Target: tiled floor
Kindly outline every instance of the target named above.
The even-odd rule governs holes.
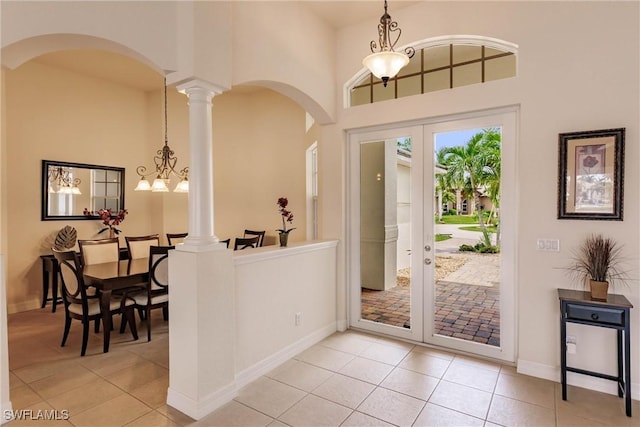
[[[559,384],[517,374],[512,367],[352,331],[333,335],[240,390],[237,399],[197,422],[165,405],[168,382],[168,329],[160,313],[153,313],[153,339],[149,344],[143,339],[133,343],[129,334],[114,333],[111,352],[101,354],[101,335],[91,333],[87,357],[79,358],[80,326],[75,322],[66,348],[59,347],[63,319],[61,313],[53,314],[44,309],[9,316],[9,339],[11,398],[15,409],[69,410],[70,420],[48,421],[11,421],[8,426],[46,426],[50,425],[101,426],[348,426],[516,426],[639,426],[640,403],[634,400],[634,418],[624,416],[623,401],[617,397],[570,387],[568,402],[561,401]],[[140,325],[141,336],[145,336],[144,326]]]

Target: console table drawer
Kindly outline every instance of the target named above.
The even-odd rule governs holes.
[[[593,322],[603,323],[615,325],[624,325],[624,310],[600,307],[593,307],[568,303],[566,309],[567,319],[583,320]]]

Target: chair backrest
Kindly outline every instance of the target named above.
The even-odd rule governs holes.
[[[251,236],[258,236],[259,238],[259,242],[257,246],[262,247],[264,243],[264,238],[266,231],[267,230],[258,231],[245,229],[244,234],[244,238]]]
[[[174,246],[150,246],[148,254],[149,262],[149,271],[150,289],[151,291],[160,290],[167,290],[169,285],[168,274],[168,252],[176,247]]]
[[[86,305],[87,296],[82,274],[82,266],[80,262],[79,255],[74,251],[61,251],[53,248],[52,251],[59,265],[58,269],[62,292],[63,297],[66,305],[73,304],[82,304],[85,309]]]
[[[109,262],[119,262],[119,241],[117,237],[112,239],[86,240],[78,240],[78,243],[82,258],[82,265],[90,265]]]
[[[182,242],[183,239],[188,236],[188,233],[166,233],[167,240],[169,245],[174,245]]]
[[[125,236],[125,239],[127,246],[129,254],[129,259],[136,259],[145,258],[149,257],[149,248],[152,246],[158,246],[160,243],[158,234],[151,234],[153,235],[139,236]]]
[[[229,237],[228,239],[222,240],[220,240],[220,243],[222,243],[226,244],[226,247],[229,248],[231,239]]]
[[[254,248],[258,247],[260,236],[255,236],[257,237],[249,238],[235,238],[234,246],[234,250],[240,250],[248,248]]]

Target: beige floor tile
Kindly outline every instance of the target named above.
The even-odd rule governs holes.
[[[553,410],[524,402],[496,395],[493,399],[488,413],[487,420],[499,424],[507,426],[532,426],[536,427],[555,426],[555,414]]]
[[[273,420],[269,425],[268,423],[268,427],[288,427],[287,425],[277,420]]]
[[[137,419],[153,410],[138,400],[127,394],[122,395],[107,401],[86,411],[76,414],[71,414],[70,420],[74,425],[79,427],[86,426],[90,427],[109,426],[122,426]]]
[[[484,391],[442,380],[438,385],[429,400],[429,402],[473,416],[477,418],[485,419],[491,402],[492,394]]]
[[[354,409],[358,407],[371,392],[375,389],[375,385],[339,374],[335,374],[314,390],[313,394],[344,406]]]
[[[442,350],[429,347],[420,345],[416,345],[412,351],[415,352],[428,355],[433,357],[437,357],[443,359],[451,361],[454,359],[455,355],[456,354]]]
[[[10,372],[10,381],[9,379],[10,387],[10,391],[11,391],[15,388],[23,386],[27,384],[23,381],[16,375],[12,372]]]
[[[136,354],[128,351],[111,351],[108,353],[104,353],[83,357],[80,363],[88,369],[103,377],[114,373],[124,369],[128,369],[137,364],[144,362],[143,358]]]
[[[17,410],[27,408],[31,405],[35,404],[44,400],[42,397],[27,385],[21,386],[10,389],[10,395],[13,409]]]
[[[493,392],[497,381],[499,372],[494,370],[489,370],[468,364],[460,363],[452,363],[442,378],[447,381],[457,383],[489,392]]]
[[[378,419],[362,413],[354,411],[345,421],[340,427],[393,427],[393,425]]]
[[[452,360],[452,365],[463,364],[469,365],[498,372],[500,371],[502,365],[498,363],[468,356],[462,355],[456,355],[453,361]]]
[[[358,411],[390,423],[401,426],[405,426],[410,425],[414,422],[425,405],[424,401],[393,391],[381,388],[376,388],[371,394],[358,408]]]
[[[339,372],[344,375],[377,385],[384,380],[385,377],[393,370],[393,366],[360,357],[356,357],[342,368]]]
[[[376,342],[386,345],[388,345],[408,350],[409,351],[413,350],[417,346],[414,344],[398,340],[393,338],[380,336],[370,335],[371,339]]]
[[[299,361],[295,361],[295,363],[289,364],[286,369],[279,370],[275,375],[271,376],[271,378],[302,390],[309,392],[313,390],[334,374],[330,371]]]
[[[181,426],[188,426],[196,422],[194,419],[172,407],[165,404],[155,410],[175,422]]]
[[[359,356],[391,365],[396,365],[402,361],[410,351],[408,348],[388,345],[389,344],[372,343],[369,347],[362,352]]]
[[[293,427],[300,426],[313,426],[317,427],[326,426],[340,426],[343,421],[351,414],[352,410],[343,406],[337,404],[313,395],[308,395],[279,417],[279,420]]]
[[[418,352],[411,352],[398,366],[402,368],[414,371],[437,378],[441,378],[449,366],[451,362],[445,359]]]
[[[364,339],[356,334],[345,332],[341,333],[335,333],[321,342],[320,345],[355,355],[359,355],[370,346],[374,343],[370,340]]]
[[[50,397],[47,401],[55,408],[59,410],[68,410],[71,415],[77,414],[99,405],[107,401],[124,394],[124,391],[112,384],[101,378],[98,378],[84,385],[60,394]]]
[[[76,365],[75,368],[59,372],[55,374],[31,383],[30,386],[45,399],[51,398],[60,394],[91,383],[101,378],[80,365]]]
[[[63,371],[67,372],[78,367],[79,363],[79,360],[63,359],[62,360],[46,361],[48,362],[34,364],[29,366],[14,370],[13,373],[21,380],[26,383],[32,383],[36,381],[41,380],[54,375],[59,374]]]
[[[335,372],[339,371],[339,370],[356,357],[351,354],[325,347],[321,345],[316,345],[301,353],[295,357],[295,359]]]
[[[485,427],[505,427],[488,421],[485,421],[484,426]]]
[[[151,382],[159,378],[168,377],[168,369],[160,366],[152,362],[144,361],[135,365],[131,368],[118,371],[105,376],[104,378],[126,391],[130,391],[143,385]]]
[[[236,426],[240,427],[245,426],[268,426],[274,419],[263,414],[236,401],[232,401],[192,425],[195,426],[205,426],[209,427],[224,426],[229,427]]]
[[[235,400],[274,418],[276,418],[290,408],[304,397],[306,393],[298,389],[265,377],[261,377],[240,390],[238,395]]]
[[[573,413],[560,410],[557,414],[557,427],[607,427],[608,424],[603,423],[593,420],[586,418],[581,417]]]
[[[126,427],[181,427],[177,423],[171,420],[157,411],[152,411],[131,422],[131,423],[126,424]]]
[[[414,424],[415,427],[460,427],[458,426],[472,427],[476,426],[480,427],[484,425],[484,420],[459,412],[453,410],[429,403],[427,403]]]
[[[567,413],[592,420],[611,425],[620,426],[638,427],[640,424],[640,402],[636,400],[632,400],[632,409],[633,417],[627,417],[625,412],[624,399],[616,396],[595,391],[572,386],[568,386],[567,391],[567,401],[562,401],[561,384],[555,384],[556,394],[556,410],[558,414]]]
[[[438,379],[416,372],[400,368],[395,368],[385,379],[379,386],[408,395],[423,400],[428,400],[438,383]]]
[[[506,365],[501,365],[500,372],[500,374],[511,375],[518,375],[517,370],[518,369],[514,366]]]
[[[168,375],[159,378],[141,386],[133,389],[128,393],[137,398],[150,407],[155,409],[165,405],[167,400],[167,393],[169,385],[169,378]]]
[[[541,379],[523,375],[500,374],[495,390],[495,394],[537,405],[552,409],[555,408],[555,400],[554,393],[555,383]]]

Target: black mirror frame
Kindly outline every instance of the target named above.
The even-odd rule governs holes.
[[[126,209],[125,204],[125,168],[99,165],[87,164],[48,160],[42,160],[41,177],[41,221],[64,220],[94,220],[97,218],[83,215],[49,215],[47,207],[49,203],[48,180],[48,171],[50,166],[72,167],[74,168],[93,169],[115,171],[121,173],[120,192],[120,203],[121,209]]]
[[[625,128],[563,133],[559,133],[558,180],[558,219],[595,220],[623,220],[624,182],[624,158]],[[611,208],[609,212],[598,209],[583,209],[579,212],[574,212],[571,208],[569,201],[570,188],[567,187],[567,181],[576,178],[576,167],[570,167],[569,158],[576,155],[575,151],[579,147],[575,144],[592,145],[593,138],[613,138],[613,148],[607,150],[608,155],[613,157],[612,170],[606,173],[610,175],[613,186]]]

